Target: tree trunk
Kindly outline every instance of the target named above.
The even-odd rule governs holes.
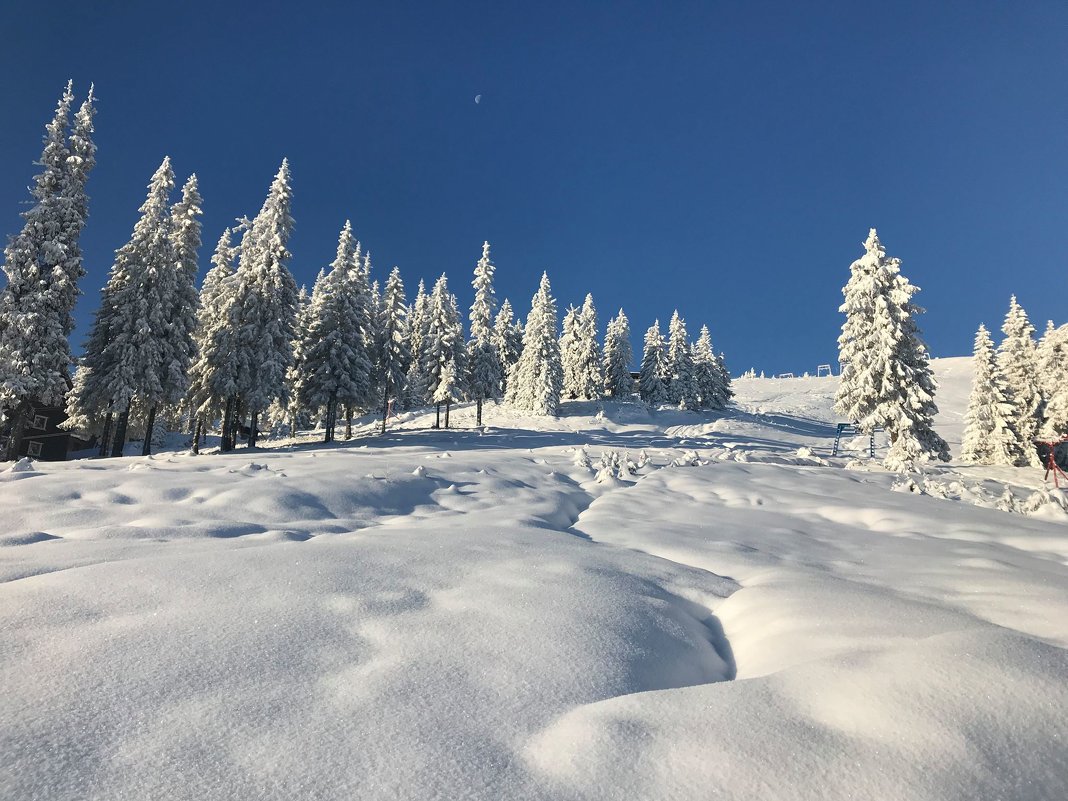
[[[236,449],[237,442],[244,411],[242,402],[239,396],[235,396],[234,403],[234,410],[231,422],[231,431],[230,435],[231,449]]]
[[[227,452],[233,449],[234,445],[232,437],[232,432],[234,412],[234,398],[231,397],[226,399],[222,424],[220,448],[221,452]]]
[[[149,411],[146,423],[146,429],[143,444],[142,455],[147,456],[151,454],[152,450],[152,438],[156,415],[157,408],[154,404]]]
[[[247,447],[251,449],[256,447],[258,438],[258,411],[252,411],[250,417],[249,432],[248,443]]]
[[[109,410],[105,418],[103,429],[100,435],[99,451],[98,455],[102,458],[107,456],[111,437],[113,421],[113,414],[109,406]]]
[[[480,396],[477,400],[476,405],[477,412],[476,413],[476,426],[481,427],[482,423],[482,416],[483,400]]]
[[[345,440],[351,440],[352,436],[352,430],[353,408],[352,404],[346,404],[345,408],[346,412],[346,423]]]
[[[19,456],[25,431],[27,411],[27,403],[22,403],[12,412],[13,420],[10,437],[8,443],[6,459],[10,461],[17,461]]]
[[[201,417],[197,417],[194,428],[192,451],[195,454],[199,454],[200,450],[200,442],[203,431],[203,421]]]
[[[388,377],[384,382],[384,387],[382,403],[382,418],[381,433],[385,434],[386,430],[388,411],[389,385]]]
[[[290,431],[290,437],[295,438],[297,434],[297,427],[298,423],[296,414],[292,415],[289,423]]]
[[[449,429],[449,417],[451,405],[451,402],[447,401],[445,405],[445,410],[444,425],[445,429]]]
[[[441,424],[441,404],[436,404],[436,420],[434,426],[435,429],[439,429],[441,427],[440,422]]]
[[[122,457],[125,443],[129,419],[129,407],[120,412],[117,420],[115,436],[112,448],[111,457]]]
[[[333,442],[336,411],[336,397],[331,397],[328,401],[326,409],[326,416],[324,428],[324,443]]]

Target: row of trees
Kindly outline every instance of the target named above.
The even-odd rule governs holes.
[[[144,430],[143,453],[150,453],[154,430],[190,425],[198,445],[205,431],[218,425],[223,449],[233,448],[241,432],[254,447],[260,428],[285,426],[290,431],[322,421],[329,442],[343,417],[350,437],[354,413],[381,409],[383,431],[391,409],[437,404],[448,427],[450,405],[461,399],[475,400],[479,425],[485,400],[505,398],[514,406],[538,414],[556,414],[562,399],[622,398],[634,393],[629,323],[622,310],[608,325],[602,347],[592,295],[564,314],[562,335],[548,277],[543,275],[524,325],[506,299],[498,308],[488,241],[475,268],[467,339],[456,298],[443,274],[428,293],[423,282],[409,305],[400,271],[394,267],[382,288],[372,278],[372,264],[347,222],[341,231],[335,260],[319,274],[310,294],[298,287],[288,268],[288,240],[293,228],[291,175],[284,160],[258,213],[221,234],[199,293],[196,288],[202,210],[196,175],[189,176],[179,193],[169,157],[155,171],[129,241],[118,249],[72,381],[69,337],[82,260],[76,241],[88,214],[84,183],[94,162],[92,93],[70,124],[73,93],[69,85],[46,132],[43,165],[23,232],[10,242],[4,258],[9,281],[0,300],[0,407],[14,421],[29,402],[67,405],[68,427],[100,438],[102,454],[120,455],[131,430]],[[655,323],[647,335],[638,388],[644,402],[694,408],[721,408],[732,395],[723,357],[714,353],[706,326],[694,344],[676,311],[666,340]]]
[[[962,442],[962,459],[975,463],[1013,466],[1037,465],[1038,457],[1033,442],[1036,438],[1049,441],[1068,435],[1068,324],[1056,328],[1051,320],[1037,345],[1034,339],[1035,330],[1024,310],[1013,295],[1002,329],[1004,338],[996,350],[988,330],[981,324],[976,335],[973,359],[974,371]]]

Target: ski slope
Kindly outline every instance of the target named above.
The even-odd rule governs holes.
[[[636,404],[570,403],[558,419],[524,417],[491,405],[478,431],[470,408],[453,410],[454,431],[431,431],[425,414],[408,415],[381,437],[370,420],[351,443],[300,442],[254,451],[0,466],[0,798],[23,799],[848,799],[1065,799],[1068,786],[1068,514],[1035,469],[939,465],[907,481],[850,456],[831,459],[834,378],[738,379],[736,406],[724,415],[648,410]],[[941,432],[957,452],[969,377],[968,359],[937,360]],[[598,465],[605,451],[643,466],[609,476]]]

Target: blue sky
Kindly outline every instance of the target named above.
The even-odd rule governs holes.
[[[0,11],[4,45],[0,50],[0,232],[16,232],[45,123],[68,76],[80,95],[96,82],[98,165],[90,181],[91,219],[82,240],[88,261],[75,348],[79,347],[115,250],[129,238],[149,175],[169,153],[181,180],[195,170],[205,199],[203,270],[220,231],[240,214],[255,214],[283,155],[291,159],[295,193],[292,271],[304,283],[332,259],[339,227],[349,217],[381,277],[398,264],[409,287],[446,271],[464,306],[483,238],[491,240],[500,292],[525,314],[542,270],[548,271],[562,309],[592,291],[603,320],[622,305],[630,316],[636,348],[647,325],[679,308],[694,333],[706,322],[732,370],[803,371],[835,359],[841,288],[870,226],[876,226],[929,309],[921,322],[933,355],[965,355],[980,321],[997,328],[1014,291],[1040,330],[1047,318],[1064,323],[1068,272],[1061,243],[1068,218],[1068,49],[1068,3],[965,3],[441,3],[251,4],[245,9],[206,3],[8,3]]]

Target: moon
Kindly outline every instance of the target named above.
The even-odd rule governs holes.
[[[482,96],[481,94],[477,94],[474,99],[475,104],[480,104],[480,103]]]

